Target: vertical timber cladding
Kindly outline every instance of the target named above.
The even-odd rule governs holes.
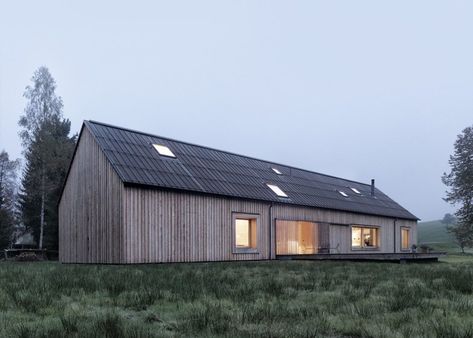
[[[400,244],[400,227],[406,226],[411,228],[411,242],[416,244],[416,221],[400,220],[395,221],[393,218],[359,214],[347,212],[286,205],[279,204],[272,207],[272,212],[273,220],[281,220],[304,221],[314,222],[319,224],[319,247],[324,248],[329,248],[330,253],[355,253],[351,249],[351,225],[370,225],[379,227],[380,231],[380,248],[372,253],[385,253],[394,252],[394,242],[396,239],[396,251],[399,252]],[[276,225],[273,223],[273,231],[271,236],[272,246],[274,248],[276,244]],[[272,250],[272,258],[275,258],[275,250]]]
[[[123,184],[88,129],[84,126],[80,136],[74,157],[59,205],[59,258],[61,262],[68,263],[123,263],[123,253],[122,202]]]
[[[129,263],[180,262],[215,261],[248,260],[256,260],[269,259],[269,204],[267,203],[201,195],[189,193],[126,186],[124,193],[125,261]],[[232,213],[253,214],[258,214],[260,221],[257,225],[258,253],[233,253],[233,237],[234,226],[232,220]]]

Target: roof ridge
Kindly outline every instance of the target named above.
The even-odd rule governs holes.
[[[221,152],[232,155],[237,156],[243,157],[248,159],[260,161],[293,169],[304,171],[310,173],[332,178],[363,185],[369,187],[370,184],[362,182],[331,175],[326,174],[301,168],[279,163],[245,155],[240,154],[229,151],[218,149],[189,142],[149,133],[141,131],[109,124],[97,121],[91,120],[84,120],[87,122],[117,129],[140,134],[153,137],[164,139],[169,141],[182,143],[188,145],[204,148],[215,151]]]

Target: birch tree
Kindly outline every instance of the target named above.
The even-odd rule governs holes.
[[[55,94],[56,84],[47,67],[40,67],[34,74],[32,78],[33,84],[26,87],[24,96],[28,101],[24,112],[19,121],[21,129],[19,134],[24,148],[25,164],[20,195],[20,209],[23,222],[26,227],[31,229],[40,249],[44,248],[45,238],[48,238],[48,248],[57,248],[57,210],[56,205],[60,191],[72,153],[75,142],[75,136],[69,138],[70,128],[70,121],[63,118],[63,99]]]

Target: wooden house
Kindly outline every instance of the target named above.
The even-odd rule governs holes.
[[[285,257],[348,257],[407,253],[416,242],[416,230],[417,218],[374,186],[374,182],[366,184],[171,139],[91,121],[84,121],[59,203],[59,261],[66,263],[144,263],[263,260]]]

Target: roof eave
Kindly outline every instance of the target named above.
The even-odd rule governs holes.
[[[366,215],[390,218],[393,219],[397,219],[415,221],[419,221],[420,219],[414,215],[410,214],[414,217],[395,216],[377,213],[371,213],[356,211],[345,209],[341,209],[325,207],[296,203],[290,203],[284,202],[279,199],[275,200],[268,200],[249,197],[233,196],[233,195],[199,191],[182,189],[180,188],[165,187],[154,185],[135,182],[123,181],[125,187],[134,187],[157,190],[180,192],[190,193],[190,194],[211,196],[242,200],[251,201],[255,201],[267,203],[272,203],[284,205],[305,207],[306,208],[312,208],[335,211],[339,211],[357,214],[360,215]]]

